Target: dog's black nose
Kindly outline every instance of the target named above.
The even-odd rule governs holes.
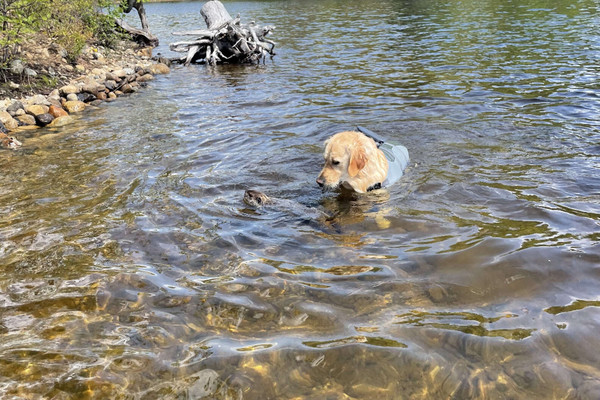
[[[321,187],[323,187],[324,184],[324,180],[320,177],[319,177],[316,179],[316,183]]]

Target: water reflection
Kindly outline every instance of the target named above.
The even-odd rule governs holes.
[[[24,151],[0,153],[5,178],[0,186],[0,335],[0,393],[5,397],[42,398],[537,398],[597,398],[600,379],[598,348],[598,190],[598,116],[596,4],[589,1],[556,3],[522,0],[507,2],[386,1],[380,2],[228,2],[229,12],[276,26],[279,55],[264,66],[176,67],[170,75],[153,81],[145,91],[86,113],[75,126],[26,133]],[[322,143],[330,134],[362,124],[410,148],[412,162],[401,182],[387,190],[364,195],[322,193],[313,182],[321,166]],[[166,49],[172,31],[198,28],[200,3],[147,4],[150,22]],[[243,192],[251,187],[288,202],[258,210],[243,205]]]

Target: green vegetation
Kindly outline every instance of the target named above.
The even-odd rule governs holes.
[[[113,18],[122,15],[122,4],[117,0],[1,0],[0,5],[0,69],[6,69],[10,62],[18,53],[20,44],[27,38],[42,34],[63,47],[67,52],[67,58],[72,61],[76,59],[87,41],[93,39],[101,44],[110,46],[117,39],[117,34],[113,28]]]

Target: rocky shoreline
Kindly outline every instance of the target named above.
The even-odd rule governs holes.
[[[76,121],[73,115],[82,112],[89,107],[112,101],[121,96],[136,92],[142,88],[158,74],[166,74],[170,72],[169,59],[159,58],[152,59],[152,47],[134,49],[133,44],[123,44],[119,50],[111,50],[87,46],[75,65],[70,65],[64,61],[54,69],[62,68],[65,72],[61,77],[62,84],[50,91],[45,89],[46,94],[25,95],[16,90],[17,96],[10,96],[0,101],[0,144],[2,148],[15,149],[21,146],[21,140],[27,131],[44,127],[59,127]],[[27,67],[17,62],[11,66],[13,73],[24,73]],[[33,69],[29,68],[26,73],[30,74]]]

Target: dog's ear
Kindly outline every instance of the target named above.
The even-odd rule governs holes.
[[[325,157],[329,150],[330,145],[331,141],[331,138],[328,138],[324,143],[324,157]]]
[[[367,160],[366,152],[363,146],[356,146],[352,151],[348,168],[348,173],[351,177],[355,177],[359,172],[361,170],[365,167]]]

